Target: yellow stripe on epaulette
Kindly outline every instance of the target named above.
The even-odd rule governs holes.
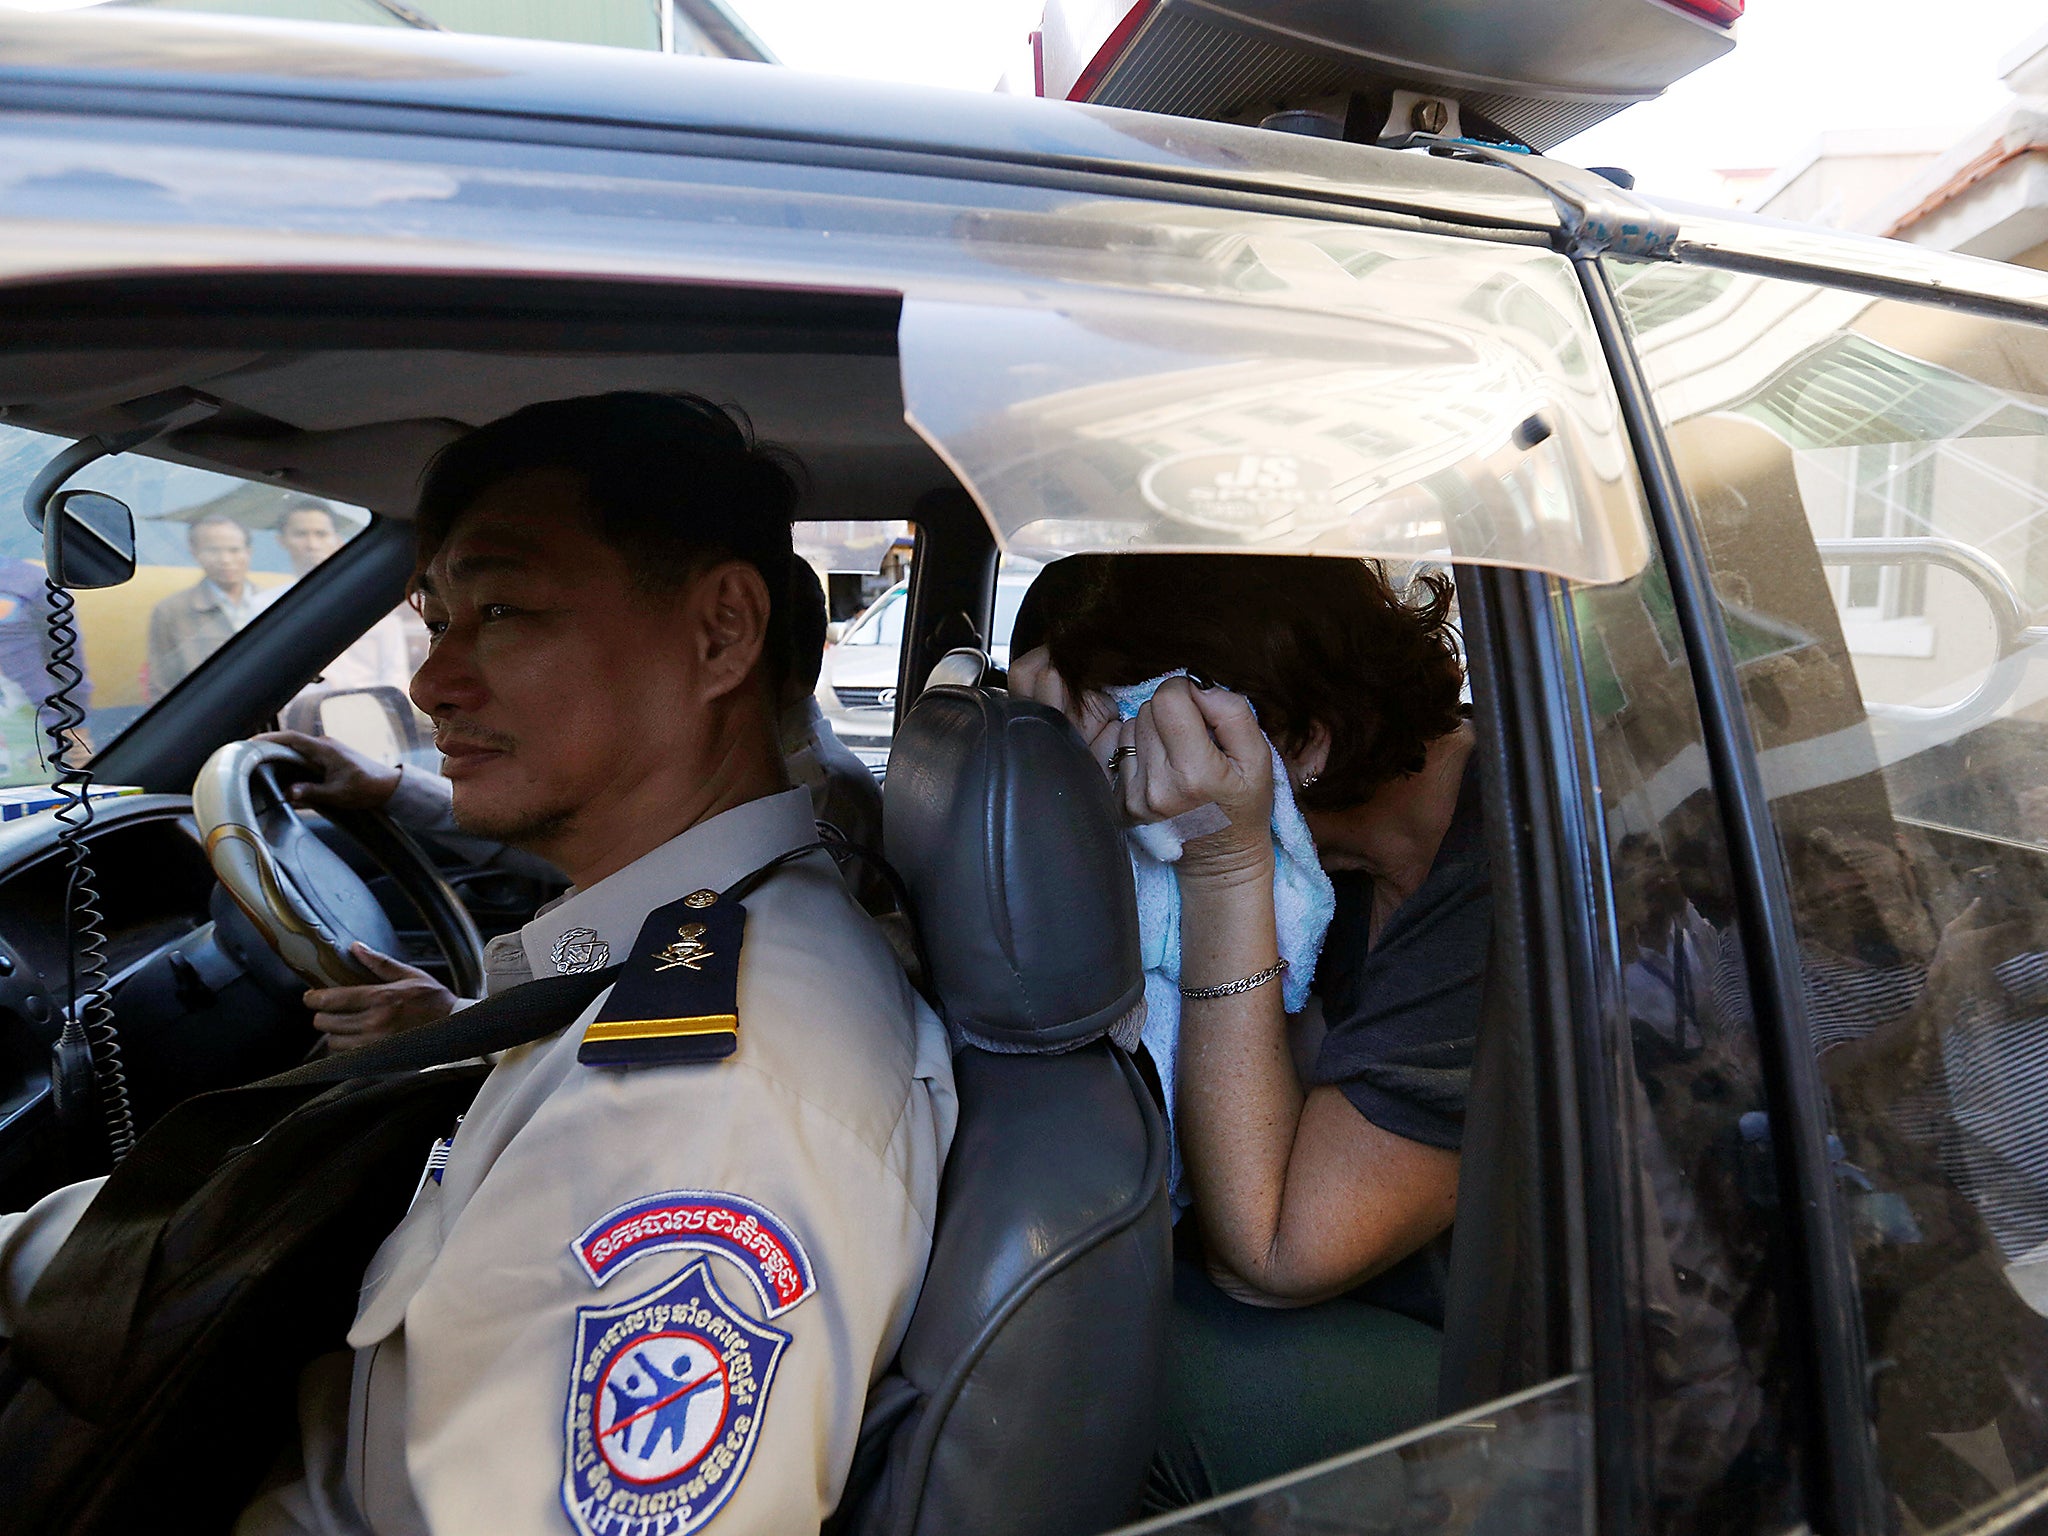
[[[585,1065],[623,1067],[712,1062],[733,1056],[738,1047],[738,1021],[733,1013],[686,1018],[597,1020],[587,1026],[578,1050],[578,1060]]]
[[[678,1063],[708,1063],[732,1057],[738,1050],[738,977],[745,925],[745,907],[706,888],[650,912],[630,955],[593,1021],[586,1026],[576,1057],[587,1066],[628,1068]]]
[[[680,1019],[593,1021],[587,1028],[583,1038],[585,1043],[593,1043],[726,1033],[737,1034],[737,1016],[727,1015]]]

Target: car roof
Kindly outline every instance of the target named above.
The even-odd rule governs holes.
[[[1033,167],[1043,176],[1106,174],[1152,182],[1149,195],[1172,196],[1172,187],[1225,189],[1553,237],[1563,234],[1559,208],[1534,180],[1495,165],[1246,127],[1030,97],[859,80],[756,63],[447,32],[122,9],[37,13],[0,10],[0,110],[182,115],[204,120],[373,126],[417,133],[585,143],[654,130],[752,144],[756,154],[787,144],[792,159],[832,152],[942,156],[964,176]],[[1678,254],[1717,265],[1767,264],[1841,278],[1902,296],[1943,292],[1983,300],[2024,318],[2048,317],[2048,276],[2009,264],[1637,194],[1676,225]]]
[[[1560,219],[1549,198],[1527,181],[1487,166],[1242,127],[1003,94],[864,81],[767,65],[583,45],[345,25],[123,10],[58,13],[0,12],[0,107],[90,108],[97,97],[108,110],[308,121],[294,106],[310,103],[437,111],[462,121],[414,122],[416,132],[446,133],[518,122],[521,136],[546,136],[548,125],[667,129],[759,141],[886,150],[1245,189],[1519,229],[1554,231]]]
[[[1070,459],[1086,497],[1061,502],[1021,463],[1099,436],[1099,400],[1129,377],[1159,378],[1168,398],[1235,407],[1183,362],[1188,331],[1177,304],[1236,291],[1239,253],[1269,224],[1304,214],[1343,249],[1303,249],[1288,229],[1255,253],[1300,302],[1235,305],[1223,320],[1277,337],[1276,363],[1351,387],[1325,354],[1328,312],[1383,330],[1391,310],[1353,303],[1351,255],[1368,263],[1405,241],[1416,302],[1454,304],[1499,277],[1577,294],[1556,256],[1561,215],[1538,180],[1621,202],[1574,227],[1623,227],[1644,208],[1587,174],[1531,156],[1532,177],[1495,165],[1082,105],[844,80],[758,65],[551,43],[239,18],[91,12],[0,15],[0,107],[24,142],[60,129],[62,166],[93,164],[92,174],[52,179],[29,154],[17,175],[70,221],[41,231],[32,197],[8,217],[25,235],[0,282],[44,288],[46,345],[71,349],[108,306],[73,276],[167,280],[222,259],[261,278],[232,277],[289,324],[306,319],[292,273],[340,267],[317,280],[324,314],[348,311],[354,280],[389,294],[399,273],[422,277],[409,303],[440,326],[439,273],[460,271],[462,316],[485,280],[510,294],[528,274],[652,278],[659,282],[552,286],[539,296],[608,316],[627,307],[643,341],[656,306],[688,344],[606,374],[601,387],[728,388],[735,340],[701,340],[698,280],[726,314],[736,273],[722,221],[717,253],[617,240],[557,247],[529,216],[554,204],[524,183],[509,215],[499,200],[529,145],[572,160],[586,148],[685,172],[688,158],[761,167],[886,172],[935,197],[941,216],[912,232],[951,260],[938,279],[874,255],[851,286],[837,282],[850,241],[800,252],[767,303],[809,339],[800,351],[745,349],[752,389],[813,439],[816,413],[797,409],[828,383],[812,354],[869,385],[839,392],[868,412],[831,441],[799,441],[822,495],[812,516],[843,517],[887,484],[898,507],[966,484],[1006,549],[1096,548],[1091,519],[1128,522],[1124,472]],[[291,339],[266,341],[262,357],[143,359],[113,384],[66,388],[70,358],[38,355],[43,381],[10,404],[11,424],[76,437],[174,384],[229,403],[218,421],[179,431],[146,451],[242,476],[252,472],[400,516],[427,455],[461,427],[560,392],[559,361],[543,356],[521,374],[464,334],[441,349],[416,409],[392,410],[377,342],[354,341],[340,353]],[[2048,318],[2048,275],[1824,231],[1690,212],[1674,220],[1677,252],[1718,266],[1819,275],[1884,295],[1983,299],[2028,318]],[[203,155],[276,152],[287,128],[343,144],[426,142],[480,188],[477,198],[435,195],[436,222],[408,204],[359,208],[350,182],[296,223],[245,197],[227,216],[208,205],[249,184],[246,168],[221,181]],[[1484,557],[1602,581],[1631,571],[1645,550],[1622,437],[1605,416],[1585,427],[1600,444],[1597,495],[1563,547],[1513,551],[1491,542]],[[988,372],[960,349],[987,333],[958,319],[962,303],[1000,310],[1007,343],[1078,372],[1001,374],[1025,392],[1003,409],[953,384]],[[1345,550],[1407,558],[1431,525],[1382,495],[1387,525]],[[1172,270],[1176,287],[1134,303],[1129,279],[1152,283],[1164,225],[1181,229],[1192,257]],[[145,148],[158,122],[207,145],[198,164],[153,170]],[[182,183],[209,217],[166,223],[162,205],[127,189],[154,176]],[[984,227],[1029,253],[1056,251],[1076,269],[1009,267],[985,257]],[[1061,212],[1042,230],[983,192],[1048,191]],[[1150,462],[1166,452],[1135,412],[1109,452]],[[652,204],[651,223],[713,227],[700,198]],[[1169,350],[1075,346],[1090,326],[1114,338],[1172,335]],[[1420,376],[1391,352],[1376,379]],[[953,214],[962,202],[994,208],[986,225]],[[638,210],[637,181],[603,189]],[[1072,238],[1096,217],[1117,239]],[[1487,305],[1461,332],[1502,322]],[[1174,450],[1188,477],[1213,471]],[[152,302],[182,316],[176,291]]]

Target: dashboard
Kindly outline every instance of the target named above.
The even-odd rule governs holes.
[[[301,987],[224,898],[205,856],[187,796],[146,795],[98,801],[89,842],[107,940],[108,972],[123,1061],[139,1124],[185,1095],[290,1065],[310,1047],[312,1031],[296,997]],[[43,814],[0,826],[0,1209],[18,1209],[64,1178],[87,1172],[104,1139],[97,1134],[62,1137],[53,1111],[49,1082],[50,1051],[62,1027],[61,999],[68,995],[65,919],[67,870],[54,816]]]

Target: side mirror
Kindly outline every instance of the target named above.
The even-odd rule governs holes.
[[[419,716],[405,695],[394,687],[379,685],[356,689],[341,689],[301,696],[286,706],[280,722],[285,728],[333,740],[386,765],[395,766],[431,746],[431,737],[419,729]]]
[[[827,624],[826,641],[827,645],[838,643],[843,636],[847,627],[846,621],[834,621]]]
[[[123,584],[133,577],[136,567],[136,546],[133,520],[128,506],[117,498],[92,490],[71,490],[58,493],[49,503],[43,531],[45,562],[49,577],[62,586],[76,590],[107,588]]]

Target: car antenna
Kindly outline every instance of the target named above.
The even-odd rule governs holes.
[[[218,402],[180,389],[135,403],[126,409],[145,420],[135,428],[81,438],[60,451],[40,471],[24,496],[23,513],[44,540],[49,691],[42,705],[65,868],[66,1007],[51,1063],[52,1098],[60,1127],[75,1134],[96,1097],[105,1121],[111,1161],[119,1164],[135,1142],[134,1118],[108,988],[106,935],[87,837],[94,816],[91,764],[71,757],[86,716],[73,694],[84,679],[75,614],[75,589],[118,584],[133,574],[133,527],[125,503],[96,492],[61,492],[65,480],[90,463],[114,456],[216,413]]]

